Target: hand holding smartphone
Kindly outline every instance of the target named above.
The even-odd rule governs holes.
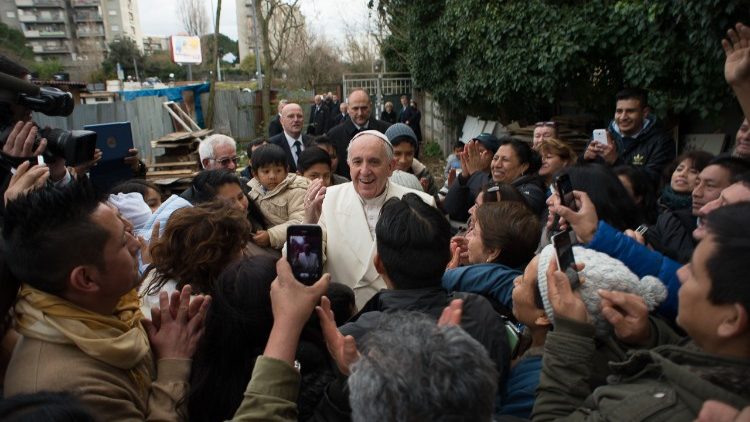
[[[311,285],[321,278],[323,265],[322,260],[322,231],[319,225],[290,225],[287,229],[287,259],[297,280],[306,285]]]
[[[571,285],[571,289],[574,290],[580,286],[580,281],[573,252],[573,247],[569,231],[563,231],[552,236],[552,242],[554,246],[556,261],[559,269],[565,273]]]

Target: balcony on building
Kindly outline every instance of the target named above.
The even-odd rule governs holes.
[[[76,35],[79,37],[97,37],[104,36],[104,32],[103,28],[81,28],[76,30]]]
[[[23,8],[33,7],[40,8],[65,8],[65,4],[63,0],[15,0],[16,7]]]
[[[19,13],[18,17],[20,22],[31,22],[29,23],[38,22],[53,23],[57,22],[64,23],[66,19],[62,13],[45,13],[27,13],[21,14]]]
[[[65,44],[59,45],[38,45],[32,46],[32,49],[35,54],[53,54],[70,53],[71,50],[69,46]]]
[[[102,16],[97,12],[88,13],[79,11],[75,13],[74,18],[74,22],[102,22]]]
[[[101,4],[99,0],[72,0],[71,3],[73,7],[97,7]]]

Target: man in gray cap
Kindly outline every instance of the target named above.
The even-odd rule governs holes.
[[[499,140],[493,135],[489,133],[482,133],[468,142],[460,155],[461,167],[461,173],[450,187],[444,203],[444,208],[452,220],[463,221],[467,220],[469,216],[468,210],[474,205],[475,199],[484,184],[491,180],[490,169],[492,158],[499,148]]]
[[[416,135],[412,129],[407,125],[403,123],[395,123],[386,130],[385,134],[392,145],[394,150],[394,157],[396,160],[396,169],[412,174],[418,179],[424,191],[429,194],[435,196],[438,192],[438,188],[435,183],[433,178],[426,166],[416,159],[415,155],[418,149],[418,143]]]

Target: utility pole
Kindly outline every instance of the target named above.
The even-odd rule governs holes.
[[[259,43],[260,42],[258,34],[258,22],[256,10],[256,6],[255,2],[259,0],[252,0],[253,20],[253,34],[255,42],[254,43],[254,49],[255,55],[256,67],[257,89],[263,89],[263,75],[261,67],[261,63]]]

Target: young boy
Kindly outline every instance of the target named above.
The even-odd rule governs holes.
[[[248,164],[245,169],[242,170],[240,175],[248,179],[252,179],[252,155],[255,150],[264,145],[267,145],[269,142],[267,138],[260,137],[255,139],[248,144],[246,152],[248,159]]]
[[[257,204],[269,225],[269,229],[258,231],[253,238],[253,242],[259,246],[264,247],[270,246],[276,249],[281,249],[286,241],[286,230],[289,224],[301,224],[304,218],[304,198],[308,184],[308,180],[288,171],[286,154],[282,148],[271,143],[258,148],[253,153],[253,177],[248,184],[251,189],[249,195],[251,200]]]
[[[323,185],[327,187],[332,185],[332,161],[330,155],[324,150],[320,148],[308,148],[300,154],[297,164],[297,174],[305,177],[311,182],[317,179],[323,179]]]

